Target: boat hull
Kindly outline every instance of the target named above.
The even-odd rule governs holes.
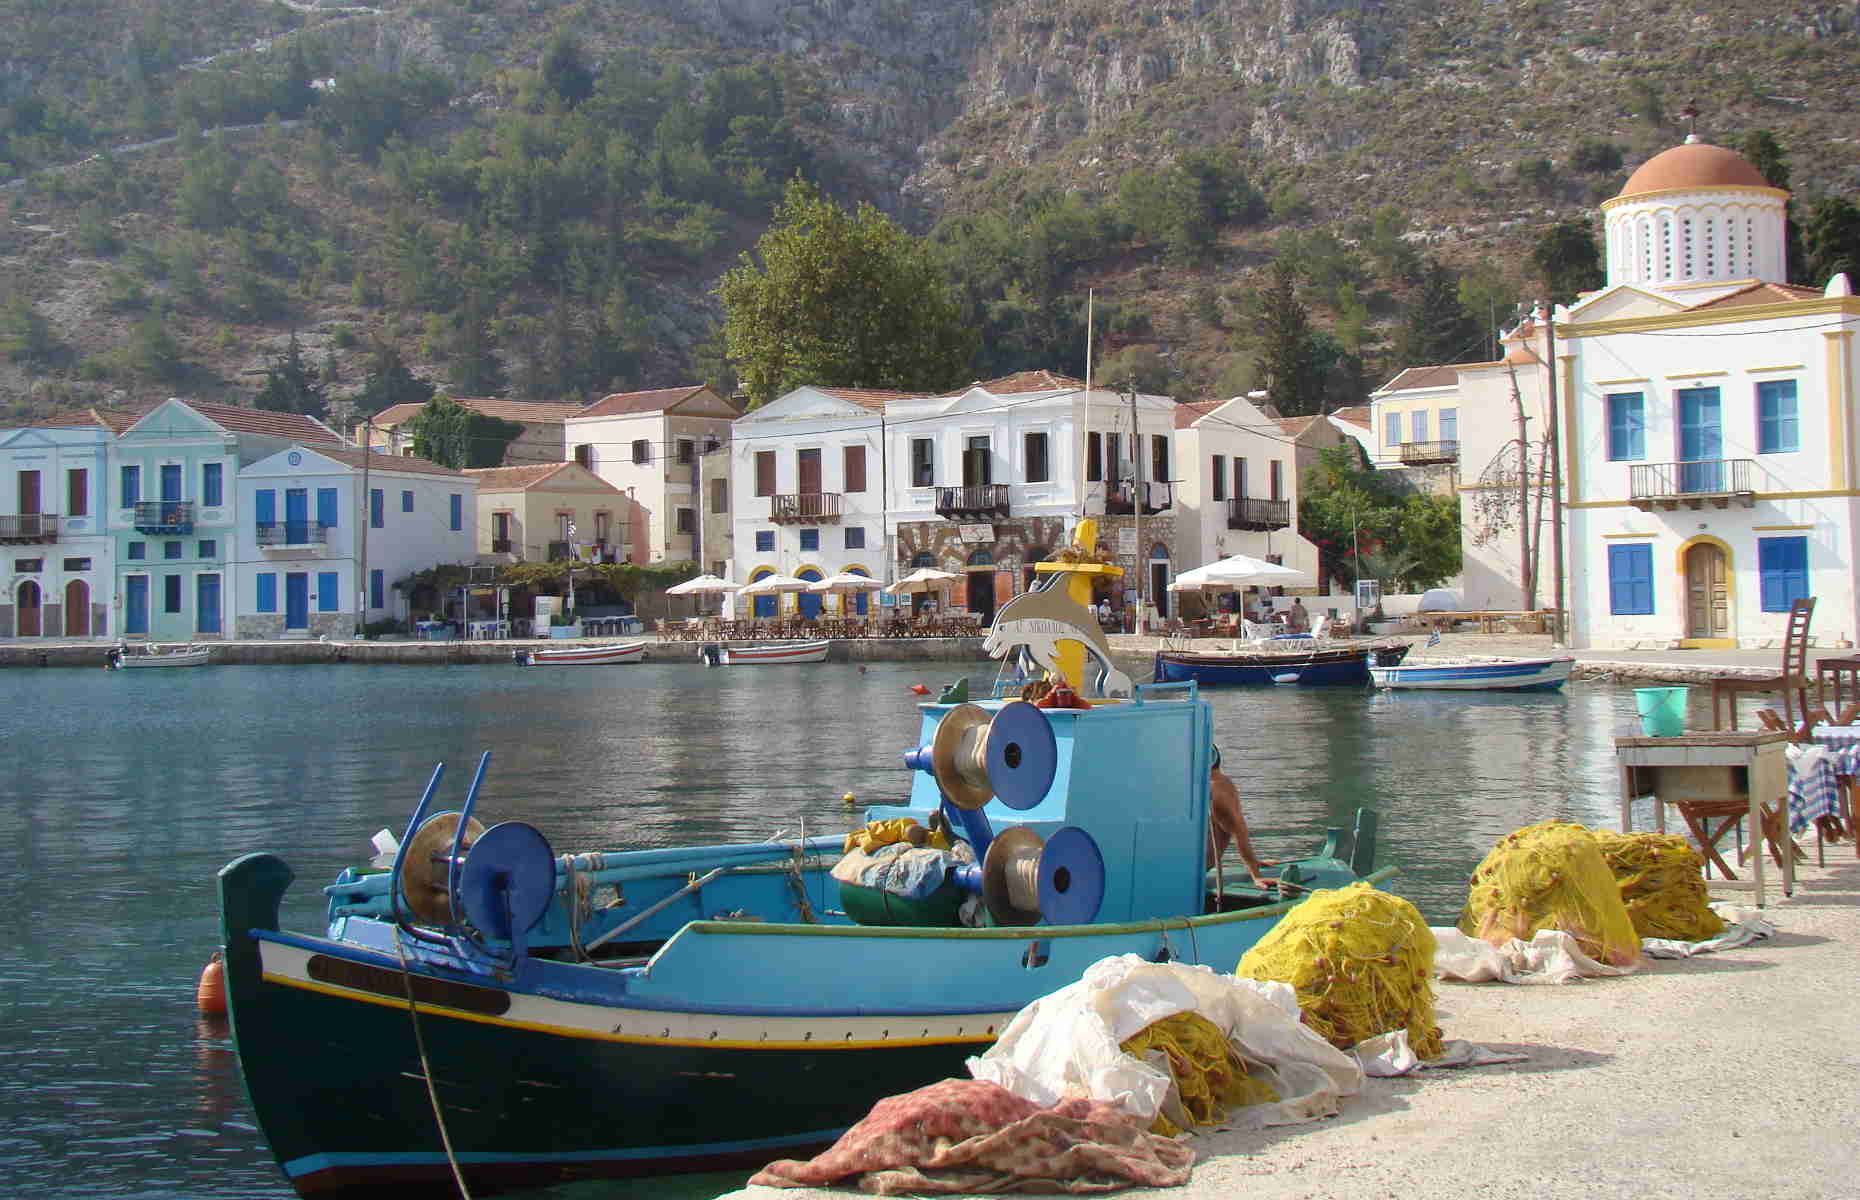
[[[1546,691],[1561,689],[1570,676],[1574,660],[1568,657],[1470,663],[1410,664],[1371,668],[1371,675],[1378,686],[1393,689],[1431,690]]]
[[[121,669],[151,669],[201,666],[209,664],[211,651],[204,648],[199,650],[160,654],[125,655],[115,664]]]
[[[554,649],[546,648],[526,652],[529,665],[544,666],[600,665],[638,662],[644,659],[646,643],[642,641],[634,643]]]
[[[826,660],[830,644],[826,639],[793,643],[721,648],[721,662],[725,665],[746,665],[792,663],[818,663]]]
[[[1193,680],[1204,686],[1258,686],[1289,682],[1304,685],[1367,685],[1370,681],[1370,662],[1373,655],[1396,653],[1386,648],[1362,646],[1299,652],[1157,652],[1154,665],[1154,679],[1158,682],[1180,682]]]

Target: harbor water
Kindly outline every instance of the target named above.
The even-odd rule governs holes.
[[[297,872],[283,915],[288,928],[321,929],[321,888],[344,866],[366,860],[375,830],[401,831],[436,762],[447,763],[440,804],[455,808],[484,749],[493,753],[479,815],[534,822],[560,850],[629,848],[843,832],[865,803],[896,802],[910,786],[899,757],[917,734],[915,682],[938,689],[968,669],[978,685],[992,678],[992,664],[841,664],[705,670],[692,661],[561,671],[494,666],[238,666],[124,673],[58,668],[1,673],[10,762],[0,792],[0,894],[12,926],[0,964],[0,1196],[169,1198],[290,1196],[250,1117],[224,1026],[195,1016],[194,983],[218,940],[214,873],[234,856],[259,849],[281,853]],[[1437,923],[1455,919],[1470,870],[1499,835],[1548,816],[1611,824],[1618,805],[1611,737],[1639,730],[1632,688],[1580,683],[1556,694],[1378,694],[1362,689],[1287,687],[1209,691],[1224,768],[1236,780],[1256,845],[1267,858],[1300,857],[1364,803],[1381,811],[1380,861],[1403,868],[1391,885]],[[742,1178],[556,1188],[549,1196],[699,1197],[734,1188]]]

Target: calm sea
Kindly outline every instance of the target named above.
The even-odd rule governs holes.
[[[897,800],[909,787],[898,757],[916,738],[915,682],[940,687],[965,668],[941,664],[829,665],[713,670],[672,662],[579,671],[524,670],[514,667],[234,667],[139,673],[47,669],[0,672],[8,764],[0,794],[0,899],[12,930],[0,959],[0,1194],[48,1197],[289,1197],[249,1115],[224,1028],[195,1017],[194,983],[218,939],[213,875],[226,861],[253,849],[280,852],[298,872],[284,912],[286,927],[321,928],[320,886],[367,855],[376,829],[401,830],[436,761],[448,764],[440,798],[456,806],[482,750],[494,752],[479,815],[534,821],[560,849],[637,847],[844,830],[847,791],[864,803]],[[1631,689],[1577,683],[1564,696],[1380,695],[1354,689],[1270,688],[1211,692],[1219,743],[1263,855],[1288,858],[1314,850],[1324,827],[1370,802],[1382,811],[1381,861],[1403,866],[1392,886],[1439,923],[1455,917],[1470,870],[1498,835],[1541,818],[1609,821],[1616,808],[1611,735],[1634,723]],[[736,1177],[558,1189],[561,1196],[710,1196],[741,1183]]]

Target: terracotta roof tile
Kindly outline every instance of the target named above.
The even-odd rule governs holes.
[[[95,406],[82,409],[68,410],[30,421],[26,428],[69,428],[100,427],[118,435],[143,417],[153,406],[120,409]]]
[[[1042,391],[1058,391],[1083,389],[1085,385],[1083,381],[1064,376],[1048,370],[1019,372],[987,381],[977,381],[940,395],[947,397],[959,396],[978,387],[994,395],[1003,395]]]
[[[1692,307],[1686,311],[1695,311],[1797,301],[1822,298],[1823,292],[1813,288],[1765,282],[1754,283],[1719,298]]]
[[[576,411],[573,415],[581,417],[595,417],[646,414],[664,411],[704,389],[705,385],[700,384],[675,388],[611,394]]]
[[[874,411],[882,411],[888,402],[898,400],[928,398],[936,393],[874,389],[861,389],[830,387],[821,387],[816,390]]]
[[[462,472],[425,459],[408,455],[394,455],[376,452],[366,455],[369,466],[376,471],[396,472],[453,476],[461,476]],[[318,453],[331,459],[359,469],[364,465],[364,453],[359,449],[341,449],[320,446],[312,448]]]
[[[1458,365],[1435,365],[1406,368],[1381,388],[1377,390],[1377,394],[1414,389],[1452,386],[1457,383]]]
[[[454,402],[482,415],[515,422],[556,422],[583,413],[584,406],[572,404],[543,403],[508,400],[486,397],[453,397]]]
[[[1737,151],[1692,139],[1685,143],[1668,149],[1652,157],[1635,170],[1616,198],[1667,190],[1712,187],[1730,187],[1775,190],[1757,169]]]
[[[468,469],[463,473],[476,479],[480,488],[501,490],[514,489],[526,490],[535,487],[572,464],[565,462],[549,463],[510,467]]]
[[[1179,429],[1188,428],[1201,418],[1208,415],[1225,403],[1224,401],[1197,401],[1179,403],[1174,413],[1174,428]]]
[[[1339,420],[1368,429],[1371,428],[1371,410],[1366,406],[1356,406],[1337,410],[1328,415],[1334,419]]]
[[[191,400],[181,400],[191,409],[229,431],[294,440],[309,446],[346,445],[346,441],[321,422],[303,415]]]
[[[390,428],[411,419],[424,409],[424,403],[404,403],[389,406],[373,416],[373,424],[377,429]]]
[[[1277,419],[1276,423],[1282,432],[1293,438],[1300,436],[1307,431],[1315,424],[1323,419],[1321,416],[1302,416]]]

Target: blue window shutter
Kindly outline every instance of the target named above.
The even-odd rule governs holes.
[[[370,608],[384,608],[384,571],[380,569],[370,569]]]
[[[208,463],[203,465],[202,505],[206,507],[219,507],[223,502],[223,466],[219,463]]]
[[[414,493],[410,490],[401,490],[401,511],[404,513],[410,513],[414,512]]]
[[[256,577],[256,608],[259,613],[275,613],[277,609],[277,577],[275,573],[259,573]]]
[[[757,552],[765,553],[774,551],[774,530],[759,530],[755,534]]]
[[[338,488],[318,488],[316,498],[316,521],[326,528],[334,528],[338,526]]]
[[[1652,546],[1644,544],[1610,546],[1608,558],[1610,575],[1610,611],[1617,615],[1643,615],[1653,613]]]
[[[130,507],[139,502],[139,487],[140,473],[139,466],[125,464],[121,469],[121,507]]]
[[[1807,537],[1775,537],[1758,539],[1758,558],[1761,610],[1768,612],[1788,612],[1794,600],[1808,596]]]
[[[255,524],[261,527],[276,524],[276,491],[272,489],[262,489],[255,492]]]
[[[337,612],[339,606],[338,583],[338,574],[334,572],[318,572],[317,579],[318,612]]]
[[[455,531],[462,531],[462,495],[454,493],[450,495],[450,530]]]
[[[371,489],[369,495],[370,527],[375,528],[382,528],[384,524],[384,491],[380,489]]]

